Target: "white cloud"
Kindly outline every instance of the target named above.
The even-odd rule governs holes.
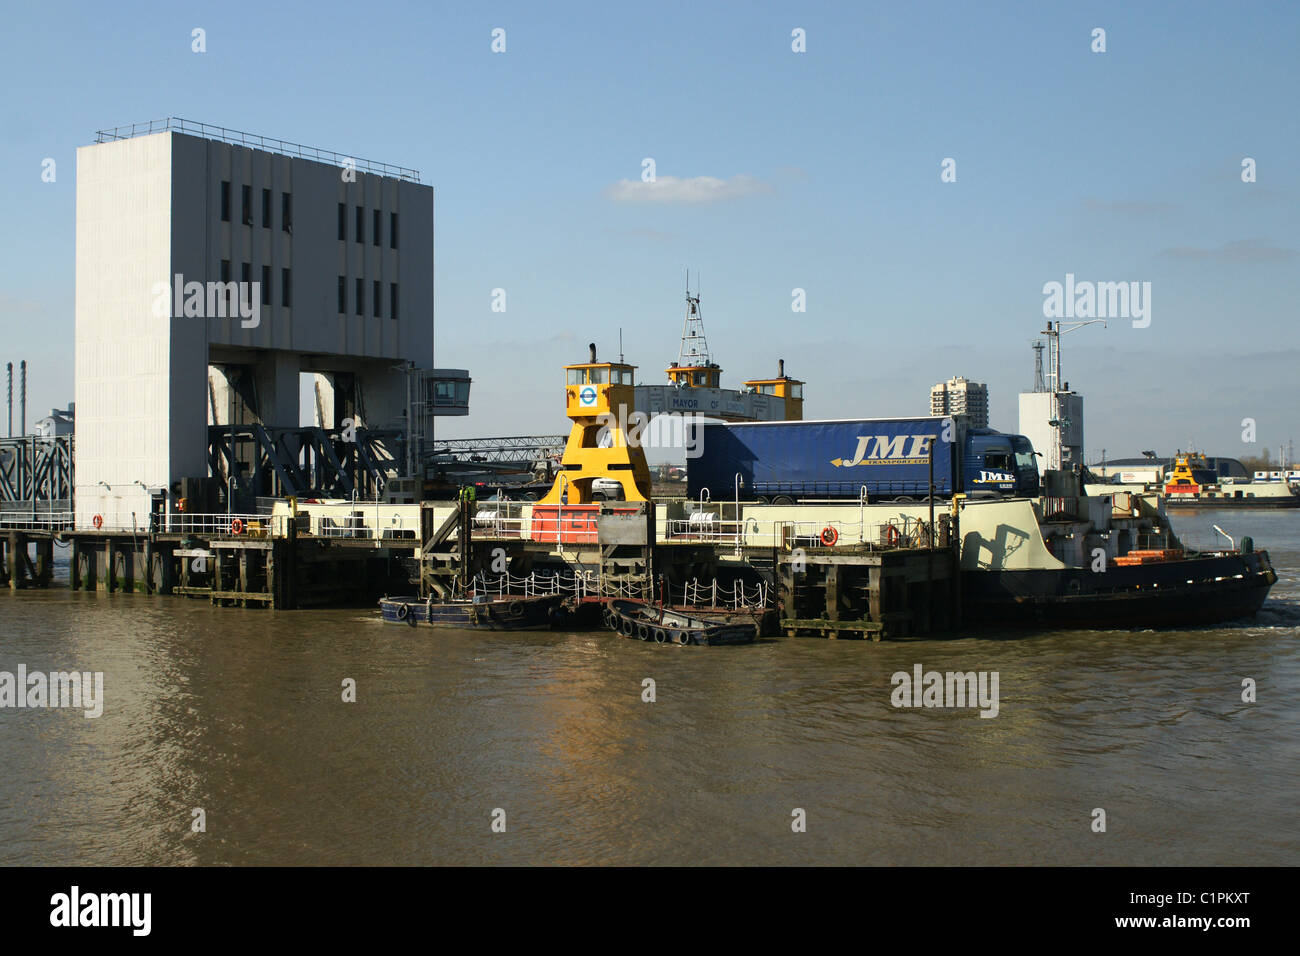
[[[717,202],[774,192],[771,185],[753,176],[741,174],[728,179],[706,176],[684,178],[661,176],[650,182],[623,179],[605,189],[606,197],[616,202],[688,203],[695,204]]]

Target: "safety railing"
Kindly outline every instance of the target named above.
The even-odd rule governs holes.
[[[77,525],[75,530],[83,532],[110,532],[119,533],[191,535],[202,537],[277,537],[285,534],[287,516],[246,513],[206,513],[174,512],[170,514],[131,512],[116,513],[98,513]]]
[[[680,591],[682,598],[679,605],[701,608],[705,607],[735,610],[767,608],[771,599],[770,588],[764,581],[750,586],[741,580],[722,585],[716,578],[706,583],[694,578],[683,584],[680,589],[670,584],[660,587],[667,590],[662,596],[671,604],[677,604],[677,595]]]
[[[923,548],[934,546],[936,537],[928,521],[907,516],[901,516],[882,522],[835,520],[824,522],[800,521],[777,521],[762,523],[753,518],[704,521],[695,516],[689,519],[674,519],[667,521],[665,529],[666,540],[672,542],[695,542],[744,547],[810,548],[815,547],[865,547],[869,549]]]
[[[420,515],[411,509],[396,511],[390,506],[367,506],[359,502],[355,511],[344,513],[307,513],[306,527],[302,533],[325,538],[370,540],[374,541],[418,538],[420,526]]]
[[[70,529],[74,524],[74,513],[70,511],[48,512],[14,512],[0,512],[0,529],[7,530],[56,531]]]
[[[341,167],[347,164],[359,171],[401,179],[416,183],[420,183],[420,173],[416,170],[361,158],[223,127],[172,117],[95,131],[95,143],[101,143],[170,131],[183,133],[230,144],[269,151],[287,156],[311,160]]]
[[[533,572],[524,576],[513,575],[506,572],[490,576],[483,571],[471,579],[470,588],[480,595],[513,596],[529,596],[569,595],[580,599],[590,596],[601,596],[601,585],[599,573],[593,570],[576,572]]]

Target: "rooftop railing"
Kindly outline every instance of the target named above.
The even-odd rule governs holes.
[[[349,163],[358,171],[417,183],[421,182],[420,171],[375,161],[227,128],[173,117],[100,130],[95,132],[95,143],[102,143],[172,131],[245,147],[260,149],[292,157],[315,161],[341,167]]]

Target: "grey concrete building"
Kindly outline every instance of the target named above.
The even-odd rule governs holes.
[[[209,476],[208,427],[249,422],[287,429],[312,420],[331,429],[347,417],[360,428],[404,427],[409,400],[406,367],[432,369],[434,328],[434,191],[409,170],[183,121],[169,120],[103,133],[77,153],[76,304],[76,380],[77,524],[96,514],[148,513],[151,500],[181,478]],[[316,376],[315,409],[299,409],[300,376]],[[441,409],[443,414],[465,414],[465,406]],[[434,388],[428,375],[416,387]]]

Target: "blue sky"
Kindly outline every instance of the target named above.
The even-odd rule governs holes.
[[[622,327],[625,354],[651,382],[677,353],[685,269],[700,270],[707,332],[727,385],[774,372],[778,356],[806,385],[808,418],[923,414],[930,384],[957,374],[989,383],[994,426],[1016,429],[1015,394],[1032,383],[1031,342],[1044,323],[1042,286],[1072,273],[1082,280],[1151,282],[1151,326],[1139,330],[1123,319],[1065,337],[1065,378],[1085,396],[1089,458],[1196,444],[1216,454],[1243,455],[1241,419],[1256,418],[1261,444],[1298,438],[1300,251],[1300,134],[1294,107],[1300,83],[1300,5],[1289,3],[970,3],[320,4],[79,4],[12,7],[0,42],[6,91],[0,163],[7,189],[0,286],[4,361],[30,361],[29,420],[72,398],[75,152],[98,128],[174,115],[417,168],[436,189],[436,362],[470,369],[475,381],[470,418],[446,423],[441,435],[497,435],[564,431],[560,365],[582,359],[589,340],[611,355]],[[689,184],[642,199],[642,158],[653,157],[659,179],[721,179],[723,197],[704,202]],[[190,52],[192,28],[207,30],[207,53]],[[957,182],[940,182],[940,161],[955,158]],[[57,159],[57,182],[40,181],[44,157]],[[1242,158],[1256,159],[1257,182],[1241,182]],[[490,52],[493,28],[506,29],[506,53]],[[807,313],[791,312],[793,288],[806,289]],[[506,289],[507,312],[491,312],[492,289]],[[793,28],[806,30],[807,53],[791,52]],[[1091,52],[1093,28],[1106,29],[1106,53]]]

